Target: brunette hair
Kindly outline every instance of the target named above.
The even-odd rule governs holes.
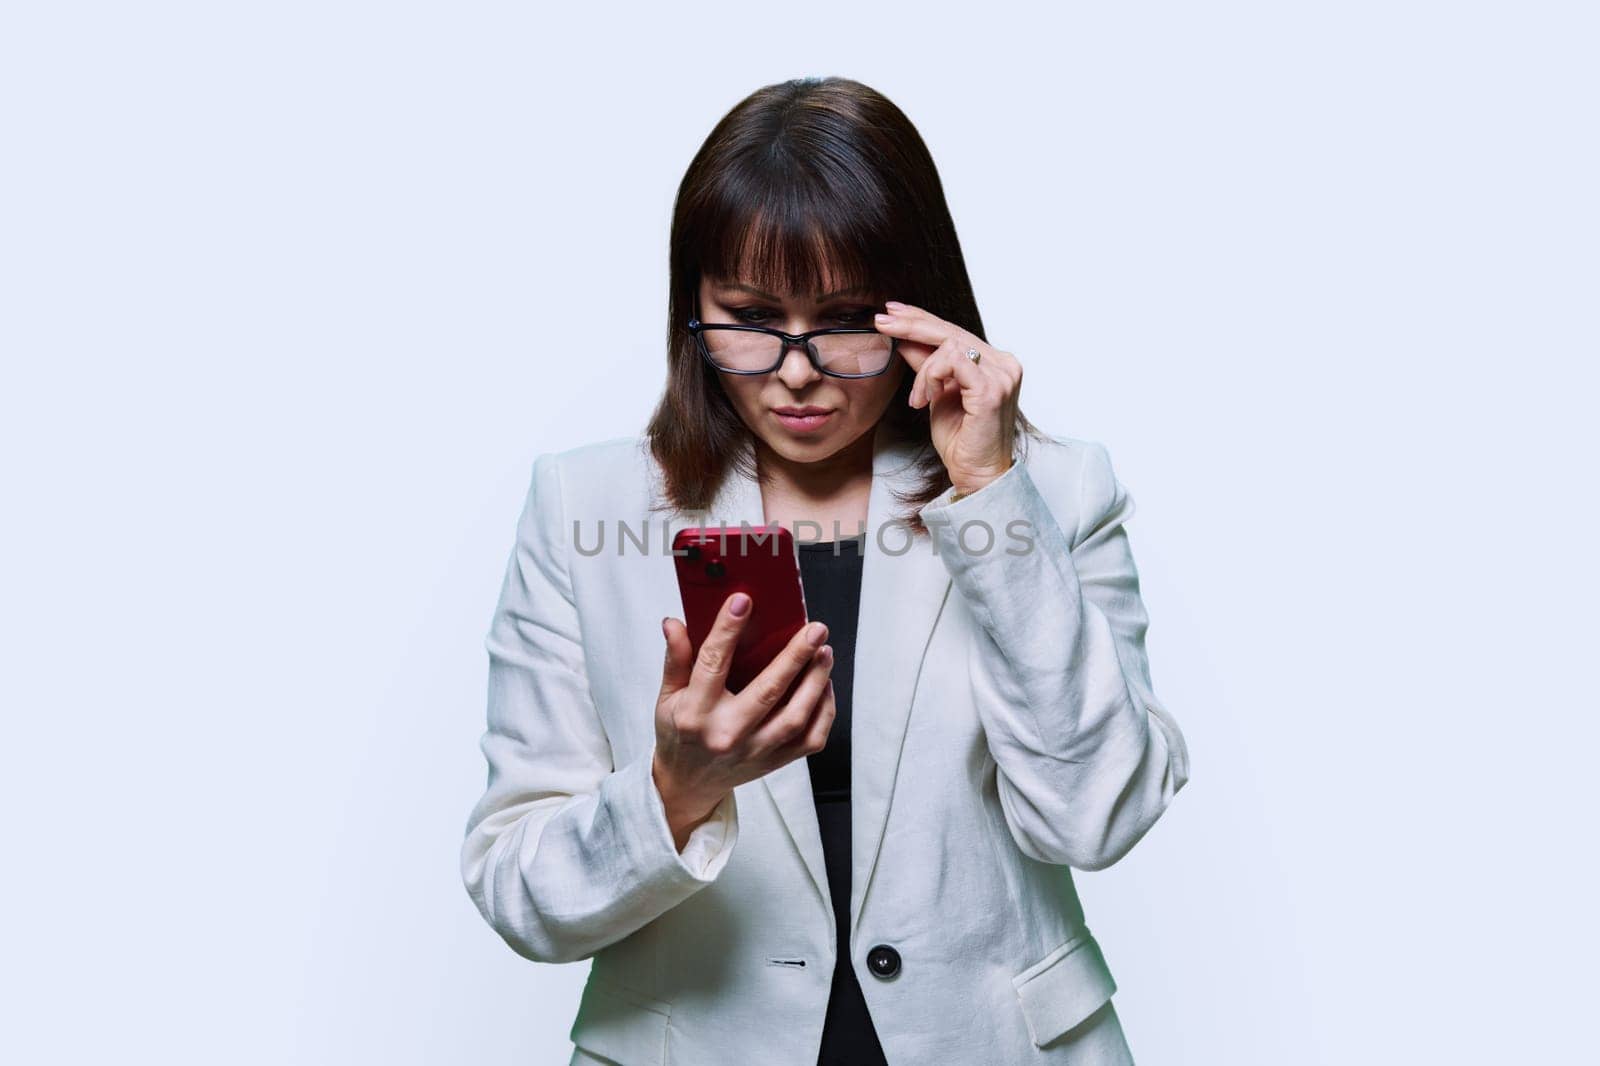
[[[744,447],[754,436],[727,398],[716,370],[702,359],[687,328],[702,277],[738,279],[773,292],[812,293],[832,281],[838,287],[866,285],[877,302],[889,297],[922,307],[986,340],[953,221],[931,153],[906,115],[882,94],[857,81],[841,77],[804,77],[760,88],[735,106],[716,124],[688,166],[675,202],[670,240],[667,384],[646,431],[651,451],[664,472],[667,506],[705,512],[734,465],[753,461]],[[931,440],[928,408],[912,409],[906,402],[915,375],[907,373],[883,417],[892,439],[920,443],[920,485],[899,501],[920,508],[952,484]],[[1017,411],[1017,440],[1025,449],[1027,436],[1049,439]],[[927,533],[913,511],[904,517],[917,534]]]

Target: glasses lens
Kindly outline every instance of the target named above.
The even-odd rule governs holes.
[[[822,366],[827,372],[849,375],[868,375],[882,372],[888,365],[892,352],[892,337],[877,333],[823,334],[812,339]],[[718,367],[737,372],[767,371],[777,362],[781,339],[771,335],[742,330],[706,329],[701,334],[711,359]]]
[[[873,374],[883,371],[889,363],[892,350],[892,337],[879,333],[828,334],[812,338],[820,361],[825,369],[833,373],[854,375]]]
[[[701,335],[712,361],[719,367],[734,371],[764,371],[771,367],[776,360],[781,341],[777,337],[752,331],[716,329],[705,329]]]

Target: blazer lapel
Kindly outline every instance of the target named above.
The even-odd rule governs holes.
[[[928,537],[912,538],[910,528],[892,518],[910,506],[896,502],[892,490],[906,491],[917,483],[916,448],[904,444],[880,445],[875,453],[874,476],[870,496],[853,681],[851,748],[852,856],[850,912],[851,942],[880,852],[916,686],[934,625],[952,584],[948,570]]]
[[[930,635],[951,584],[946,567],[927,538],[911,538],[909,529],[890,518],[908,508],[893,497],[916,484],[916,446],[888,441],[881,424],[874,432],[873,477],[869,499],[852,697],[851,768],[852,808],[851,931],[852,935],[879,854],[917,680]],[[801,758],[788,763],[759,779],[770,795],[828,913],[832,916],[825,861],[807,760]],[[710,525],[765,524],[765,510],[758,482],[735,471],[729,474],[708,512],[701,517],[675,511],[672,529],[702,521]]]

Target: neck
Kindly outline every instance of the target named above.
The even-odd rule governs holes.
[[[836,495],[864,477],[870,480],[873,468],[875,433],[869,429],[855,441],[828,458],[809,462],[796,462],[782,457],[758,438],[756,442],[756,459],[760,482],[784,495],[807,500],[826,500]]]

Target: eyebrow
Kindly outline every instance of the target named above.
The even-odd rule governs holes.
[[[781,302],[780,298],[764,292],[751,286],[741,283],[720,283],[719,287],[744,291],[776,303]],[[839,290],[818,297],[817,302],[821,303],[841,296],[859,294],[865,294],[871,291],[869,286],[862,285]]]

